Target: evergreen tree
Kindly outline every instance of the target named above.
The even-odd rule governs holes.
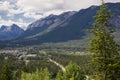
[[[65,78],[64,76],[65,79],[63,80],[85,80],[85,76],[84,71],[80,68],[81,67],[76,64],[72,62],[70,62],[66,68],[66,70],[64,74]]]
[[[55,80],[85,80],[85,75],[84,71],[80,68],[81,67],[76,64],[72,62],[71,61],[68,65],[67,67],[66,65],[66,69],[65,72],[58,72],[58,73]]]
[[[95,17],[95,21],[93,25],[95,27],[89,31],[95,35],[93,36],[95,37],[91,38],[89,46],[89,51],[94,54],[93,55],[92,62],[90,63],[93,63],[96,70],[94,70],[98,73],[95,75],[101,76],[101,79],[99,80],[118,80],[118,75],[120,75],[120,59],[119,50],[119,46],[114,40],[114,36],[111,34],[115,31],[111,28],[111,24],[109,23],[109,19],[110,20],[112,16],[110,10],[108,10],[106,5],[103,0],[102,0],[102,4],[99,11],[98,11],[96,16]]]
[[[47,68],[45,69],[38,70],[38,68],[35,72],[31,73],[22,72],[21,77],[21,79],[19,80],[50,80],[50,76],[51,76]]]
[[[8,64],[6,60],[2,68],[0,80],[12,80],[12,74],[8,66]]]
[[[59,71],[57,74],[56,79],[54,80],[65,80],[65,78],[63,77],[65,77],[62,71]]]

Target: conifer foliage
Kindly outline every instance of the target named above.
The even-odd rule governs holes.
[[[65,79],[66,80],[85,80],[85,75],[84,71],[80,68],[80,66],[72,62],[70,62],[66,68],[65,75],[64,73]]]
[[[110,27],[112,26],[109,22],[109,21],[112,17],[110,10],[108,10],[107,6],[104,2],[103,0],[102,0],[102,4],[99,11],[98,11],[96,16],[95,17],[95,21],[93,25],[94,26],[93,29],[90,30],[91,34],[92,32],[94,36],[95,37],[91,38],[89,46],[89,51],[94,54],[92,60],[91,64],[92,62],[94,65],[96,71],[97,69],[97,71],[96,75],[99,76],[99,80],[117,80],[119,79],[120,71],[120,63],[119,56],[120,58],[119,51],[119,46],[114,40],[114,36],[111,34],[115,31]]]
[[[19,80],[50,80],[50,74],[47,68],[45,69],[38,70],[38,68],[34,73],[30,73],[22,72],[21,79]]]
[[[5,61],[4,65],[3,65],[1,73],[0,80],[12,80],[12,73],[9,68],[8,63],[9,62]]]

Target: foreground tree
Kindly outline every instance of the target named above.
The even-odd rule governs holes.
[[[64,76],[65,80],[85,80],[85,75],[84,71],[80,68],[81,67],[76,64],[72,62],[70,62],[66,68],[66,70],[64,74],[65,78]]]
[[[81,67],[76,64],[72,62],[71,62],[66,66],[65,70],[66,68],[65,72],[60,72],[62,71],[58,72],[58,73],[55,80],[85,80],[85,75],[84,71],[80,68]]]
[[[107,6],[105,5],[103,0],[102,0],[102,4],[99,11],[97,12],[97,16],[95,16],[95,21],[93,25],[95,27],[89,31],[92,31],[90,32],[94,34],[94,38],[91,38],[89,47],[89,51],[94,54],[92,60],[91,64],[92,63],[94,64],[94,68],[96,69],[95,71],[97,72],[96,75],[99,76],[99,80],[116,80],[120,79],[119,77],[120,73],[120,60],[119,47],[114,40],[114,36],[111,34],[115,31],[111,28],[111,24],[109,23],[109,19],[110,20],[112,16],[110,12],[110,10],[107,10]]]
[[[5,65],[3,65],[1,73],[0,80],[12,80],[12,74],[8,66],[8,64],[6,60],[4,64]]]
[[[43,69],[39,70],[37,69],[34,73],[30,73],[22,72],[21,77],[21,79],[19,80],[50,80],[50,74],[48,70],[49,69]]]

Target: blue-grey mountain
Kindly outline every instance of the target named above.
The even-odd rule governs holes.
[[[15,24],[14,24],[10,26],[4,26],[6,25],[1,26],[0,31],[0,40],[7,40],[14,39],[20,36],[24,31],[24,30],[20,28],[20,27]]]
[[[42,35],[49,32],[61,24],[68,19],[77,12],[73,11],[71,12],[67,12],[60,15],[54,15],[52,14],[48,16],[47,17],[36,21],[28,26],[27,30],[25,31],[23,35],[22,34],[20,38],[29,38]]]
[[[70,45],[72,40],[72,42],[76,41],[81,41],[81,43],[80,43],[82,46],[87,44],[89,34],[88,29],[92,28],[92,24],[94,21],[93,15],[94,16],[96,15],[96,11],[99,10],[100,7],[98,6],[92,6],[86,9],[83,9],[77,12],[73,11],[69,12],[66,12],[60,15],[51,15],[45,18],[38,20],[35,22],[29,25],[27,29],[20,37],[13,41],[10,42],[14,45],[19,44],[19,46],[30,45],[39,45],[45,43],[63,43],[63,47],[66,43],[70,42]],[[120,3],[107,3],[109,9],[111,9],[112,14],[113,12],[113,17],[109,22],[113,25],[111,26],[117,30],[117,32],[113,33],[116,35],[116,39],[119,43],[120,37],[119,39],[120,31]],[[79,42],[77,42],[78,45]]]

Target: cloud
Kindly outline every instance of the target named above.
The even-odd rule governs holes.
[[[0,2],[0,13],[7,13],[9,8],[10,8],[9,2],[5,1],[6,2]]]
[[[26,14],[25,12],[23,16],[27,18],[33,18],[37,20],[38,19],[42,18],[43,17],[42,14],[38,13],[40,14],[32,12],[31,12],[26,12]]]
[[[11,3],[14,3],[18,1],[19,0],[0,0],[1,1],[7,1]]]
[[[32,1],[26,0],[19,0],[17,3],[18,6],[25,11],[39,11],[43,12],[48,11],[52,9],[56,9],[56,8],[64,3],[64,0],[36,0]]]
[[[27,25],[30,23],[25,23],[22,19],[18,19],[18,21],[9,20],[5,20],[1,18],[3,17],[0,17],[0,28],[2,25],[6,25],[9,26],[13,24],[16,24],[25,30],[27,27]]]
[[[21,10],[25,13],[24,16],[26,17],[38,19],[38,17],[40,17],[48,15],[52,13],[55,14],[59,14],[65,11],[79,10],[83,8],[86,8],[92,5],[97,5],[101,4],[101,0],[36,0],[32,1],[28,0],[18,0],[18,2],[16,4],[19,8]],[[119,0],[106,0],[106,2],[111,2],[109,1],[114,2],[120,2]],[[44,13],[44,15],[39,15],[35,14],[38,12],[39,13]],[[33,17],[31,16],[29,15],[33,15]]]
[[[32,0],[34,1],[30,0],[0,0],[0,25],[6,24],[10,25],[9,24],[15,23],[24,28],[28,26],[26,25],[38,19],[42,18],[51,14],[61,14],[62,12],[69,11],[73,11],[73,10],[77,11],[81,9],[86,8],[92,5],[99,5],[101,4],[101,0]],[[107,0],[104,2],[120,2],[120,0]],[[19,15],[21,16],[18,16]]]
[[[64,2],[64,0],[34,0],[34,3],[33,1],[25,0],[20,0],[15,4],[18,6],[20,10],[24,12],[24,17],[37,19],[40,18],[41,18],[47,15],[49,12],[54,11],[54,14],[58,13],[58,9],[61,9],[63,7],[61,6]],[[37,13],[42,13],[40,14],[39,14]],[[56,9],[56,13],[55,11]],[[43,13],[45,14],[41,14]]]
[[[66,11],[79,10],[83,8],[86,8],[92,5],[99,5],[101,2],[101,0],[36,0],[32,1],[28,0],[3,0],[1,1],[0,2],[0,14],[1,12],[3,13],[8,15],[6,16],[14,16],[15,14],[19,14],[24,13],[24,15],[23,16],[27,18],[30,18],[37,19],[50,14],[48,13],[52,13],[53,10],[53,14],[60,14],[62,12]],[[120,2],[119,0],[106,0],[106,2]],[[39,14],[36,13],[43,13],[43,15]]]
[[[0,13],[4,14],[10,17],[10,16],[14,16],[16,14],[21,13],[19,9],[18,11],[16,8],[16,5],[14,4],[9,3],[11,2],[5,1],[0,1]]]
[[[120,2],[120,0],[105,0],[105,2]]]

